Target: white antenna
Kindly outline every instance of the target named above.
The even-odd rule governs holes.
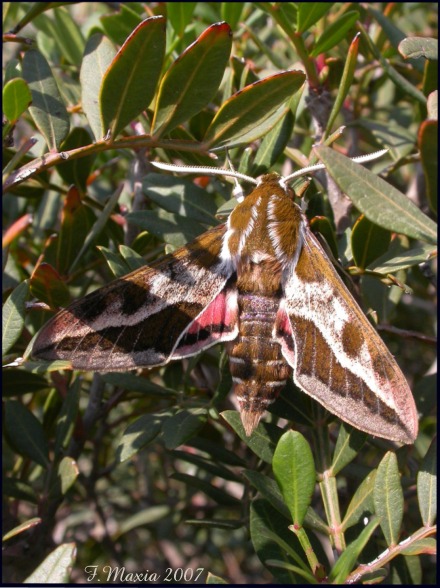
[[[243,192],[237,181],[239,179],[258,186],[258,181],[251,177],[231,169],[227,169],[207,166],[201,166],[179,165],[157,162],[151,162],[151,165],[159,169],[181,173],[192,173],[204,175],[221,175],[235,178],[234,196],[240,202],[244,199]],[[295,178],[318,170],[325,169],[325,165],[321,163],[300,169],[282,179],[286,184]],[[388,150],[384,149],[368,155],[360,156],[351,159],[351,161],[358,163],[365,163],[382,157]],[[228,156],[227,156],[229,164],[232,166]]]
[[[313,172],[318,170],[325,169],[325,165],[321,163],[317,164],[303,168],[283,178],[286,183],[297,177]],[[359,163],[365,163],[377,159],[381,157],[388,152],[388,149],[384,149],[367,155],[350,158],[352,162]]]

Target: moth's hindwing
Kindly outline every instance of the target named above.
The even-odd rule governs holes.
[[[285,304],[278,317],[277,336],[282,346],[283,354],[294,371],[294,381],[303,390],[343,420],[368,433],[405,443],[413,443],[417,435],[418,423],[416,408],[410,389],[396,362],[345,286],[318,242],[305,224],[303,230],[303,245],[295,271],[291,272],[284,286]]]
[[[212,344],[234,338],[237,331],[236,307],[234,310],[234,283],[229,281],[230,273],[221,262],[219,256],[225,227],[219,226],[206,232],[191,243],[160,260],[151,266],[137,270],[84,297],[53,317],[40,332],[33,346],[33,357],[47,360],[63,359],[70,360],[73,368],[82,370],[113,371],[160,365],[170,360],[191,355]]]

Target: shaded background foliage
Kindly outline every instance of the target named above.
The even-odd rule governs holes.
[[[189,360],[136,374],[77,374],[56,365],[42,366],[30,361],[4,371],[4,579],[8,581],[86,582],[95,569],[101,582],[135,579],[129,573],[144,573],[143,580],[183,582],[299,582],[365,580],[420,584],[434,582],[435,458],[434,292],[432,279],[437,186],[437,6],[431,3],[360,4],[337,3],[132,3],[118,5],[101,3],[4,3],[5,58],[4,65],[4,299],[3,324],[4,364],[23,355],[31,339],[50,314],[41,305],[54,309],[176,248],[217,222],[216,211],[231,209],[229,185],[217,179],[174,177],[149,170],[150,159],[212,166],[207,150],[227,146],[236,169],[253,176],[272,169],[286,174],[313,161],[312,144],[329,138],[342,123],[348,126],[337,147],[352,156],[387,147],[390,155],[370,167],[425,212],[394,214],[402,229],[381,220],[388,194],[378,183],[379,198],[367,212],[355,192],[349,194],[356,207],[339,193],[337,183],[347,166],[327,154],[330,176],[318,175],[306,192],[307,214],[354,281],[354,290],[376,322],[412,387],[420,416],[420,434],[414,446],[400,447],[349,429],[289,384],[250,440],[244,436],[229,390],[231,383],[225,356],[217,347]],[[279,72],[300,69],[308,76],[304,89],[301,75]]]

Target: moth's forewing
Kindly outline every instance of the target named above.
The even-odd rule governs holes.
[[[285,284],[285,316],[282,311],[278,319],[278,334],[284,355],[294,370],[294,381],[303,390],[343,420],[368,433],[405,443],[413,443],[418,433],[418,422],[415,404],[406,380],[394,359],[345,286],[318,242],[304,223],[302,248],[295,270],[291,272]]]
[[[214,325],[211,330],[204,320],[191,329],[194,320],[211,307],[211,317],[221,321],[222,316],[226,316],[221,294],[230,276],[219,260],[224,227],[220,226],[205,233],[186,246],[163,258],[149,267],[142,268],[84,297],[56,315],[46,324],[37,337],[33,347],[33,357],[48,360],[62,359],[70,360],[73,368],[82,370],[109,371],[127,370],[139,367],[149,367],[166,363],[175,352],[178,357],[192,354],[211,344],[232,337],[235,327],[232,313],[228,314],[229,323],[222,326]],[[189,329],[189,336],[181,350],[176,350],[179,342]],[[219,295],[219,302],[209,306]]]

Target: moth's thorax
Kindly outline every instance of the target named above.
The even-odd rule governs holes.
[[[223,260],[232,260],[236,266],[251,263],[258,264],[262,262],[278,262],[283,270],[290,266],[301,243],[301,229],[302,217],[300,209],[293,201],[293,191],[282,184],[282,180],[275,174],[271,174],[262,177],[258,187],[236,207],[229,217],[223,242],[222,255]]]

